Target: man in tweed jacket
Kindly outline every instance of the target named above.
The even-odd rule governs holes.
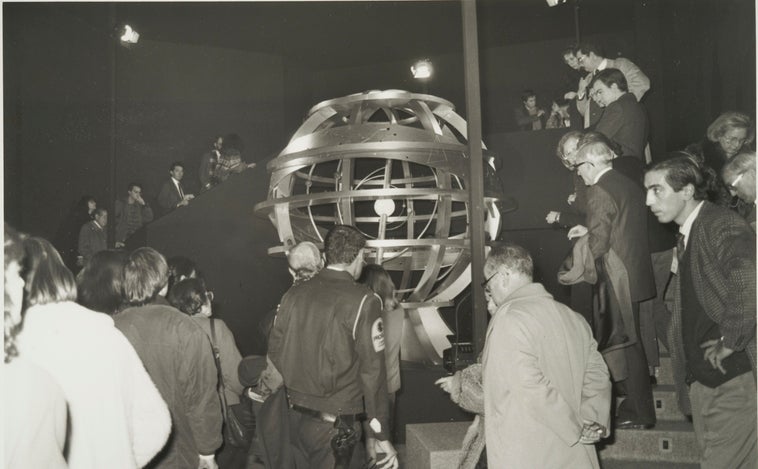
[[[707,184],[695,163],[687,157],[678,157],[655,164],[645,175],[646,202],[661,223],[674,221],[681,227],[672,284],[673,308],[669,336],[675,381],[681,409],[686,414],[692,414],[696,435],[701,451],[701,468],[756,467],[756,392],[755,375],[756,341],[756,264],[755,236],[745,221],[735,213],[706,201]]]

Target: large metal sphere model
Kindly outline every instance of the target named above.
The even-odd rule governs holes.
[[[313,107],[286,147],[266,166],[271,175],[268,199],[256,205],[255,212],[269,215],[282,243],[269,249],[269,253],[280,253],[301,240],[310,240],[322,246],[324,234],[335,224],[352,224],[368,237],[367,263],[379,263],[393,275],[403,307],[412,326],[405,334],[415,334],[424,356],[402,357],[439,364],[442,350],[450,346],[446,336],[451,333],[439,316],[437,307],[448,305],[470,282],[469,214],[468,209],[469,161],[466,123],[450,102],[437,97],[397,90],[364,92],[326,101]],[[496,204],[501,197],[491,164],[493,157],[482,143],[485,182],[486,231],[493,240],[500,230],[500,217]]]

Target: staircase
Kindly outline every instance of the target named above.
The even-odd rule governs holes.
[[[699,468],[699,451],[691,421],[679,412],[674,386],[671,358],[663,346],[658,344],[661,351],[660,365],[656,372],[657,385],[653,389],[654,403],[656,410],[657,423],[653,429],[643,430],[615,429],[611,438],[598,446],[598,453],[603,469],[660,468],[684,469]]]
[[[647,430],[614,429],[611,437],[597,447],[602,469],[699,469],[699,452],[692,424],[678,409],[670,357],[665,349],[661,346],[660,366],[657,370],[656,377],[658,383],[653,389],[657,420],[655,427]],[[456,469],[461,444],[469,422],[446,422],[444,423],[412,424],[406,425],[406,442],[403,454],[403,467],[415,469]]]

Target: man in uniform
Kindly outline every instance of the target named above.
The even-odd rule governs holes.
[[[355,445],[360,440],[361,421],[365,415],[369,428],[377,442],[378,468],[394,469],[398,467],[396,451],[388,439],[388,403],[384,357],[384,342],[380,299],[368,288],[355,282],[360,275],[364,262],[365,237],[353,226],[337,225],[328,232],[324,243],[327,266],[311,279],[293,286],[283,297],[270,334],[268,356],[283,377],[289,403],[290,442],[298,467],[327,469],[348,467]]]

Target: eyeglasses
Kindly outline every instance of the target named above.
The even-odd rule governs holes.
[[[747,139],[745,138],[730,137],[722,136],[720,139],[723,143],[734,146],[741,147],[744,145]]]
[[[206,291],[206,298],[211,302],[213,302],[214,298],[214,293],[211,291]]]
[[[494,273],[483,282],[481,283],[481,287],[486,290],[488,290],[488,285],[493,278],[501,272],[497,271]]]
[[[583,63],[587,56],[585,55],[576,55],[576,57],[577,61],[581,64]]]
[[[727,184],[727,189],[730,191],[736,191],[736,186],[742,178],[744,174],[745,173],[741,173],[729,184]]]
[[[593,164],[588,161],[584,161],[575,164],[570,168],[574,171],[578,170],[578,168],[585,164]]]

